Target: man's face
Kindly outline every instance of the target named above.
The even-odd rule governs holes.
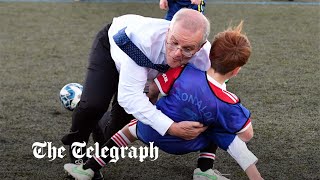
[[[183,28],[178,24],[180,23],[175,23],[177,24],[173,26],[173,28],[168,30],[166,38],[166,56],[167,64],[172,68],[178,67],[184,64],[187,64],[188,62],[191,58],[201,47],[202,33],[201,35],[200,31],[196,32],[192,32]]]

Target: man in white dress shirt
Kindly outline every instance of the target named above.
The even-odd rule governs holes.
[[[144,91],[147,81],[155,78],[159,71],[164,72],[167,68],[162,65],[170,66],[172,68],[180,66],[189,62],[195,65],[199,69],[206,70],[210,67],[210,63],[208,55],[211,47],[207,40],[210,29],[210,24],[206,17],[199,12],[189,9],[181,9],[174,17],[171,22],[166,20],[139,16],[140,15],[126,15],[114,18],[111,24],[109,24],[98,33],[93,43],[89,59],[89,64],[81,99],[72,116],[72,124],[70,132],[62,138],[62,142],[66,145],[70,145],[74,142],[87,142],[92,131],[107,110],[112,98],[114,97],[111,113],[112,118],[111,123],[110,135],[112,135],[133,119],[132,115],[145,124],[149,125],[162,135],[167,133],[171,135],[180,137],[184,139],[193,139],[207,128],[198,122],[186,121],[176,123],[156,108],[149,100]],[[70,152],[71,157],[71,161],[75,162],[76,160]],[[161,68],[157,69],[155,64],[162,64]],[[143,55],[147,60],[142,60]],[[96,179],[99,179],[98,174]]]

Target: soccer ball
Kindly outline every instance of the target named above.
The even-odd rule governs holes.
[[[60,96],[59,94],[60,100],[61,102],[65,109],[66,108],[68,110],[73,111],[77,105],[80,100],[83,88],[83,87],[81,84],[77,83],[68,83],[70,84],[66,84],[60,91]]]

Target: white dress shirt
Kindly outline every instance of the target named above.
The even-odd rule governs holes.
[[[143,93],[147,80],[153,80],[158,73],[158,71],[151,69],[139,66],[115,44],[113,37],[118,31],[125,27],[127,27],[125,31],[127,35],[136,46],[155,64],[166,64],[165,53],[165,37],[169,27],[170,21],[160,19],[145,17],[137,15],[126,15],[114,18],[108,33],[110,44],[111,55],[119,72],[118,101],[120,106],[122,106],[128,114],[132,114],[136,118],[143,123],[149,125],[163,136],[174,121],[172,120],[156,108],[149,100],[147,96]],[[192,63],[201,70],[206,70],[210,67],[209,54],[211,45],[208,41],[201,50],[194,55],[190,61]]]

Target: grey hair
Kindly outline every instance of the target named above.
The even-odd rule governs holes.
[[[183,26],[188,29],[194,31],[194,32],[199,31],[199,27],[201,31],[202,29],[203,35],[202,40],[200,45],[204,44],[207,40],[209,36],[210,32],[210,23],[208,19],[201,13],[197,11],[190,9],[186,8],[182,8],[184,9],[179,10],[173,17],[171,21],[170,28],[173,28],[174,24],[178,22],[182,22]]]

